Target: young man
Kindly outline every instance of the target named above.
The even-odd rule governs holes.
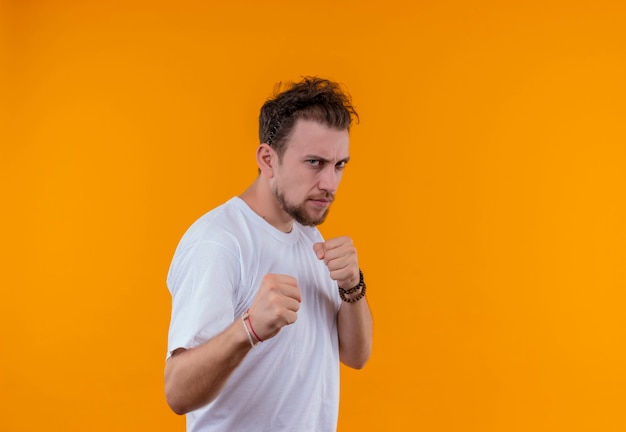
[[[336,431],[339,396],[339,361],[353,368],[362,368],[371,354],[372,322],[355,248],[349,236],[323,240],[316,226],[325,220],[349,157],[349,127],[356,114],[348,98],[335,83],[317,78],[306,78],[264,103],[260,116],[260,144],[256,153],[259,175],[246,191],[203,216],[192,225],[182,238],[174,256],[167,280],[173,301],[165,376],[165,393],[170,406],[177,414],[187,414],[187,431]]]

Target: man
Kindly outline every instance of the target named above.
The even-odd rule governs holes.
[[[367,362],[371,350],[372,322],[355,248],[349,236],[324,240],[315,226],[324,222],[349,158],[349,127],[356,114],[348,98],[335,83],[317,78],[306,78],[264,103],[260,116],[260,144],[256,152],[259,175],[247,190],[198,219],[183,236],[172,261],[167,281],[172,297],[172,310],[165,375],[166,399],[175,413],[187,415],[187,431],[336,431],[339,396],[339,361],[358,370]]]

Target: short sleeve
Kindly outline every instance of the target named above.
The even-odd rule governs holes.
[[[202,241],[183,251],[176,251],[167,279],[167,284],[172,296],[172,312],[168,337],[168,349],[167,358],[178,348],[190,349],[203,343],[225,330],[234,320],[234,306],[233,297],[240,282],[240,270],[236,253],[222,245],[211,241]]]

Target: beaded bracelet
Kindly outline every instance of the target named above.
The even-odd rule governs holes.
[[[250,318],[249,317],[249,312],[247,311],[241,315],[242,322],[252,348],[256,348],[260,342],[258,340],[255,344],[252,334],[250,332],[246,323],[246,319]]]
[[[354,287],[347,290],[343,288],[338,287],[341,300],[345,302],[352,303],[356,302],[360,300],[365,296],[366,290],[366,285],[364,281],[364,277],[362,272],[359,268],[359,272],[360,278],[359,283]],[[360,292],[356,297],[348,299],[346,295],[352,294],[360,290]]]

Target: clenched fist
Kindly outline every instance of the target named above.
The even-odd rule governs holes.
[[[256,296],[250,309],[250,321],[258,337],[264,340],[268,339],[276,335],[282,327],[294,323],[297,319],[297,311],[299,310],[301,299],[300,290],[296,279],[291,276],[279,274],[268,274],[263,277]]]
[[[329,270],[331,278],[337,282],[339,287],[346,289],[350,289],[358,284],[360,279],[358,262],[356,249],[350,237],[343,236],[331,239],[324,242],[316,243],[312,246],[318,259],[323,259]]]

